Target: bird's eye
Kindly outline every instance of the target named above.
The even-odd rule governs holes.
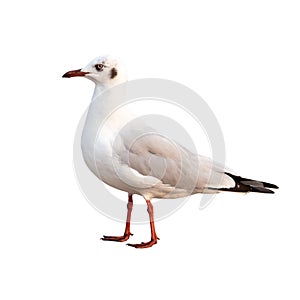
[[[97,71],[101,71],[104,67],[104,65],[102,64],[96,64],[95,67]]]

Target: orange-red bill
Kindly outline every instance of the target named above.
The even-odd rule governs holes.
[[[65,73],[62,77],[64,78],[68,78],[80,76],[84,76],[90,72],[84,72],[80,70],[82,69],[76,69],[78,70],[73,70]]]

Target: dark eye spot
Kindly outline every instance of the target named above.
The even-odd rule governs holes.
[[[103,64],[96,64],[95,67],[97,71],[103,71],[101,70],[105,67],[104,66]]]
[[[110,74],[110,78],[112,79],[117,76],[118,73],[116,68],[112,68]]]

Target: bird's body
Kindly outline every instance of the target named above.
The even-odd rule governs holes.
[[[83,130],[81,147],[85,161],[91,171],[105,183],[115,188],[134,194],[141,194],[145,199],[160,198],[173,198],[184,197],[196,193],[216,193],[218,187],[227,188],[234,187],[235,183],[233,179],[225,174],[222,168],[212,163],[210,159],[194,154],[184,147],[162,135],[141,121],[137,125],[134,121],[136,116],[130,111],[130,106],[125,106],[110,114],[106,110],[105,100],[97,93],[91,103]]]
[[[183,146],[162,135],[137,118],[130,108],[130,105],[125,105],[112,112],[109,103],[109,89],[116,85],[123,84],[127,79],[123,66],[109,57],[100,57],[91,62],[88,66],[80,70],[70,71],[63,77],[84,76],[95,82],[95,89],[86,120],[82,135],[82,141],[81,146],[84,159],[90,170],[100,179],[107,184],[120,190],[127,192],[129,196],[127,221],[124,235],[120,237],[110,237],[104,236],[103,240],[123,241],[128,239],[130,235],[129,226],[133,194],[138,194],[144,197],[147,202],[151,228],[151,242],[131,245],[138,248],[143,248],[151,246],[157,242],[157,238],[154,227],[153,210],[150,200],[154,198],[178,198],[197,193],[217,193],[221,191],[227,191],[246,192],[250,191],[263,192],[271,192],[268,188],[278,188],[274,185],[244,178],[233,175],[207,158],[191,152]],[[101,96],[105,93],[105,97]]]

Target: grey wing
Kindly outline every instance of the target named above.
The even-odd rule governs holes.
[[[133,130],[125,132],[120,135],[123,146],[123,150],[119,155],[121,162],[128,165],[128,166],[144,176],[150,176],[159,179],[162,183],[187,191],[191,194],[197,192],[205,192],[206,189],[229,185],[226,181],[228,176],[224,174],[223,170],[213,164],[209,158],[203,157],[192,153],[187,149],[170,139],[157,133],[150,129],[146,131],[144,130]],[[232,182],[228,183],[231,187]]]

